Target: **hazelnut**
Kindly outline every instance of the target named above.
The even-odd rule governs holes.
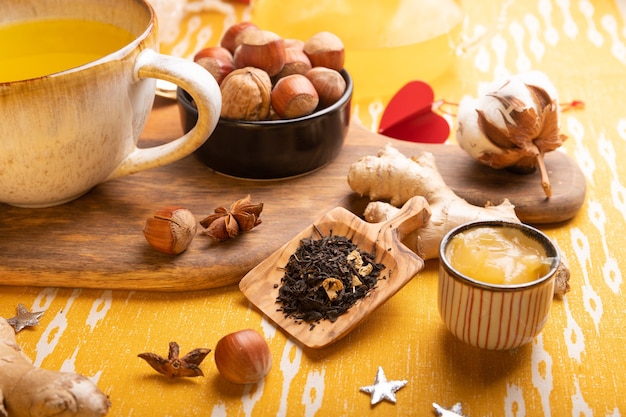
[[[285,48],[294,48],[303,51],[304,45],[304,41],[303,41],[299,39],[290,38],[286,38],[288,39],[284,39]]]
[[[309,58],[313,66],[320,66],[330,68],[340,72],[343,69],[345,57],[344,45],[341,39],[333,33],[324,31],[325,32],[319,32],[306,40],[303,49]]]
[[[226,61],[231,60],[232,62],[233,57],[229,50],[223,47],[219,46],[214,46],[208,47],[202,49],[195,54],[193,59],[196,61],[201,58],[206,57],[214,57]]]
[[[188,247],[196,233],[197,227],[197,223],[195,217],[188,209],[176,206],[169,206],[157,211],[152,217],[147,219],[143,231],[144,235],[149,244],[158,251],[169,254],[178,254],[183,252]]]
[[[252,67],[247,67],[236,69],[225,77],[220,86],[222,97],[222,102],[221,117],[228,119],[239,120],[263,120],[267,118],[269,114],[270,108],[271,81],[269,75],[264,71],[258,68]]]
[[[283,39],[278,35],[272,32],[263,30],[253,30],[242,33],[241,39],[241,43],[235,52],[235,63],[238,68],[250,66],[262,69],[272,76],[276,75],[283,67],[285,63],[286,53]]]
[[[245,21],[234,24],[228,28],[222,37],[220,41],[220,45],[228,50],[233,55],[236,49],[240,45],[241,41],[241,34],[249,30],[258,30],[259,28],[251,22]]]
[[[324,67],[314,67],[305,74],[306,76],[315,88],[319,96],[320,104],[324,107],[330,106],[339,100],[343,95],[346,89],[346,82],[342,75],[338,72],[332,69]]]
[[[292,74],[279,79],[271,93],[271,105],[278,115],[282,118],[294,118],[304,116],[314,112],[319,102],[319,97],[312,83],[304,75],[298,74]]]
[[[212,74],[218,83],[219,85],[226,76],[235,69],[233,57],[231,53],[225,48],[217,46],[219,47],[211,47],[205,48],[198,52],[194,57],[194,62],[195,62],[203,67]]]
[[[285,63],[282,69],[279,73],[274,76],[274,79],[277,80],[288,75],[297,74],[306,74],[312,67],[310,60],[302,50],[294,47],[290,47],[285,49],[286,53]]]
[[[271,352],[267,343],[263,337],[256,331],[252,329],[245,329],[227,335],[220,339],[215,347],[214,358],[218,372],[226,379],[231,382],[239,384],[249,384],[258,382],[264,378],[269,372],[272,366],[272,359]]]

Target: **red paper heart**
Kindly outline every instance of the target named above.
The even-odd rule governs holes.
[[[432,111],[432,107],[434,100],[434,93],[430,85],[422,81],[411,81],[404,86],[392,97],[383,114],[379,127],[379,133],[392,138],[414,142],[429,143],[442,143],[446,141],[450,132],[449,124],[444,118]]]

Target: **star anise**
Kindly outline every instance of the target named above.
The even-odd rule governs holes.
[[[247,232],[261,223],[260,215],[263,208],[263,203],[253,204],[249,194],[246,198],[235,201],[228,210],[224,207],[219,207],[214,210],[214,213],[201,220],[200,223],[205,229],[203,233],[218,241],[224,241],[236,237],[242,232]]]
[[[175,342],[170,342],[169,349],[168,358],[166,359],[154,353],[142,353],[137,356],[143,359],[154,369],[158,372],[173,378],[176,377],[190,377],[205,376],[199,367],[199,365],[212,349],[202,348],[198,348],[191,351],[181,358],[179,356],[179,345]]]

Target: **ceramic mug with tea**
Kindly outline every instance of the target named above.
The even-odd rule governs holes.
[[[450,231],[441,241],[438,292],[438,304],[439,312],[447,328],[459,339],[475,347],[491,350],[505,350],[519,347],[532,341],[541,331],[548,319],[554,292],[555,279],[560,259],[558,250],[552,241],[540,231],[524,224],[501,221],[481,221],[464,224]]]
[[[102,182],[170,163],[192,153],[210,136],[219,118],[221,99],[219,88],[210,74],[189,60],[158,54],[157,18],[150,5],[143,0],[3,0],[0,4],[0,132],[0,203],[28,207],[44,207],[62,204],[77,198]],[[153,104],[157,78],[175,83],[193,96],[201,115],[195,127],[187,134],[162,145],[141,149],[136,145]]]

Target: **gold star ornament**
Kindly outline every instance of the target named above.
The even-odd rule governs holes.
[[[24,305],[20,303],[17,308],[17,315],[11,318],[7,319],[7,321],[14,329],[16,334],[17,333],[22,330],[26,327],[31,327],[39,325],[39,320],[43,315],[45,311],[34,312],[30,312]]]
[[[361,387],[360,391],[367,393],[371,395],[371,405],[375,405],[383,400],[386,400],[395,404],[396,402],[396,398],[395,393],[407,384],[407,380],[396,380],[388,381],[382,367],[379,366],[378,369],[374,384],[372,385]]]

